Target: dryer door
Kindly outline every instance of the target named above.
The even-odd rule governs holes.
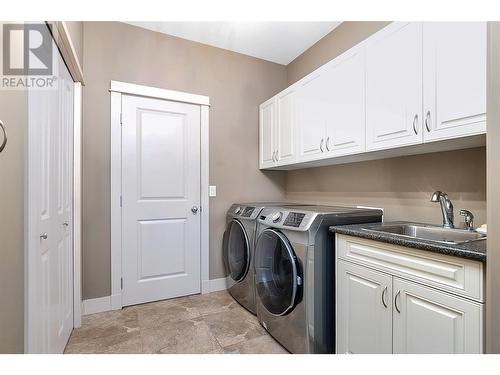
[[[301,279],[298,273],[299,269],[296,256],[287,238],[281,233],[272,229],[266,229],[260,235],[257,241],[255,251],[255,280],[256,290],[259,298],[264,307],[271,313],[279,316],[284,315],[294,308],[295,304],[301,282]]]
[[[239,221],[234,219],[229,224],[224,237],[224,254],[230,277],[235,281],[238,282],[244,279],[248,272],[250,263],[250,250],[248,236],[243,226]]]

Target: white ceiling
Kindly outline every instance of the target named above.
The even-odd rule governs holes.
[[[340,24],[340,22],[127,22],[127,23],[155,31],[194,41],[244,54],[281,64],[287,65],[303,52]]]

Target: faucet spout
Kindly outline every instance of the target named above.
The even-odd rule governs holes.
[[[431,202],[440,203],[442,213],[443,221],[443,227],[454,228],[454,218],[453,205],[446,192],[437,191],[432,194]]]

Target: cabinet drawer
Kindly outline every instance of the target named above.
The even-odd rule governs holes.
[[[483,263],[451,256],[442,255],[390,244],[344,235],[336,235],[336,242],[337,256],[342,259],[374,268],[411,280],[425,284],[482,302],[484,301]]]

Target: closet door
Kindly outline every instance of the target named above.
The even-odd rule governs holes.
[[[28,204],[29,215],[28,234],[29,239],[28,266],[28,336],[27,350],[31,353],[62,353],[70,336],[73,326],[73,233],[71,221],[73,206],[73,82],[65,65],[54,43],[54,54],[53,73],[57,78],[57,87],[45,90],[29,89],[28,94]]]

